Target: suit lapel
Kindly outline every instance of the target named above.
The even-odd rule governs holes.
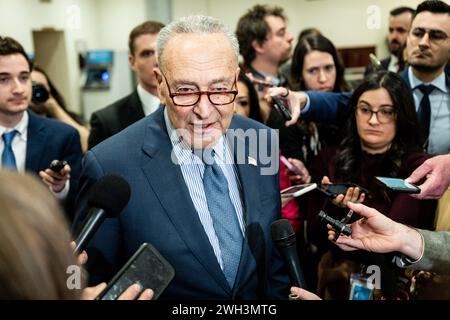
[[[37,173],[41,167],[45,167],[49,164],[40,165],[41,159],[45,149],[46,143],[46,138],[45,127],[35,114],[31,111],[27,111],[29,116],[29,120],[27,132],[27,141],[26,158],[25,167],[27,171],[31,171]]]
[[[201,223],[185,182],[180,167],[171,161],[171,156],[172,146],[166,130],[162,108],[156,112],[154,120],[147,127],[145,141],[142,147],[143,153],[143,171],[160,202],[181,237],[197,259],[223,289],[229,294],[231,293],[230,288],[214,254],[208,238]],[[175,190],[175,192],[168,192],[168,190]]]

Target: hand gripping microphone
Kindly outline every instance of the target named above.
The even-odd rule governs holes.
[[[102,177],[92,186],[87,202],[90,209],[81,230],[75,240],[76,244],[75,253],[78,254],[83,251],[88,243],[104,220],[107,218],[117,217],[127,204],[129,202],[131,191],[130,187],[127,181],[118,175],[106,175]]]
[[[296,237],[292,227],[288,220],[284,219],[279,220],[275,221],[271,224],[271,233],[272,239],[282,254],[286,263],[287,263],[290,278],[293,285],[302,288],[306,289],[306,285],[300,265],[297,252],[296,243]]]

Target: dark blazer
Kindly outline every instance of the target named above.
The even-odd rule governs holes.
[[[405,82],[410,90],[411,88],[411,83],[409,82],[408,71],[409,68],[407,68],[400,73],[399,74]],[[446,82],[446,85],[449,89],[450,87],[450,63],[447,63],[446,67],[444,70]]]
[[[39,116],[30,110],[28,110],[29,120],[27,138],[26,160],[25,167],[27,171],[37,174],[42,170],[48,168],[52,160],[66,160],[71,168],[70,188],[69,193],[65,201],[65,206],[70,220],[72,216],[72,208],[78,185],[78,180],[80,175],[81,169],[82,150],[81,148],[80,137],[77,131],[72,127],[59,121]]]
[[[142,105],[136,89],[131,94],[119,100],[108,106],[93,113],[90,120],[91,130],[88,141],[88,148],[90,149],[104,140],[117,133],[145,116]]]
[[[118,218],[108,219],[102,224],[87,248],[89,258],[87,266],[91,283],[108,280],[144,242],[149,242],[164,256],[175,269],[175,277],[160,299],[230,299],[287,298],[290,289],[287,274],[270,236],[270,224],[280,217],[280,202],[278,169],[274,175],[260,175],[261,164],[254,149],[249,151],[248,140],[238,136],[234,145],[240,159],[249,159],[241,153],[251,153],[259,164],[253,165],[246,162],[236,165],[243,192],[244,219],[246,226],[245,242],[234,288],[230,288],[218,263],[185,184],[180,167],[171,161],[172,145],[167,134],[164,118],[164,107],[95,147],[87,153],[80,182],[79,207],[73,229],[78,229],[86,214],[86,199],[91,183],[105,174],[119,174],[127,180],[131,187],[131,200]],[[234,116],[230,128],[269,130],[265,126],[247,118]],[[275,141],[272,151],[272,163],[278,164],[278,147]]]

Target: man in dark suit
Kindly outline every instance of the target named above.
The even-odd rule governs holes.
[[[406,7],[399,7],[392,10],[389,17],[388,41],[388,45],[390,53],[390,56],[380,61],[383,68],[385,70],[391,71],[396,73],[402,71],[404,67],[403,53],[406,43],[412,20],[415,12],[412,8]],[[365,76],[373,72],[373,67],[371,64],[366,67]]]
[[[88,142],[88,147],[91,148],[111,136],[119,132],[128,126],[155,111],[159,107],[160,103],[158,98],[156,81],[152,69],[157,66],[156,57],[156,39],[159,32],[164,26],[162,23],[154,21],[147,21],[133,28],[129,36],[129,63],[136,76],[138,84],[137,88],[129,95],[100,110],[93,113],[90,120],[91,130]]]
[[[80,205],[74,225],[76,230],[86,215],[86,199],[91,183],[106,174],[119,174],[129,182],[132,190],[129,203],[119,217],[105,221],[87,248],[89,258],[87,266],[92,282],[108,280],[144,242],[149,242],[164,256],[175,269],[175,277],[161,298],[170,299],[234,299],[287,298],[289,287],[287,274],[270,236],[270,224],[280,217],[280,206],[277,139],[272,130],[252,120],[233,115],[234,102],[237,92],[236,84],[238,75],[238,44],[234,35],[220,21],[204,16],[191,16],[176,21],[161,30],[158,39],[158,68],[153,69],[157,78],[159,95],[164,107],[95,147],[87,153],[81,180]]]
[[[77,188],[77,183],[81,167],[82,154],[79,135],[75,129],[61,122],[38,116],[28,109],[32,94],[32,90],[30,74],[30,63],[22,46],[12,38],[6,37],[0,37],[0,134],[2,138],[0,142],[0,152],[2,156],[1,166],[12,170],[29,171],[39,175],[58,199],[65,199],[69,210]],[[58,172],[50,171],[49,166],[53,160],[65,160],[68,164]]]

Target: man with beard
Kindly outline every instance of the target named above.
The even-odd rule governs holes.
[[[389,21],[388,46],[389,46],[390,56],[380,61],[384,69],[393,72],[400,72],[404,69],[403,51],[406,45],[406,42],[411,25],[412,20],[415,12],[412,8],[402,6],[394,9],[390,12]],[[373,67],[371,64],[366,67],[365,76],[373,72]]]
[[[425,143],[425,147],[430,154],[445,154],[450,153],[450,75],[446,66],[450,57],[450,6],[442,1],[430,0],[422,3],[418,6],[407,42],[408,61],[410,66],[400,74],[412,90]]]

